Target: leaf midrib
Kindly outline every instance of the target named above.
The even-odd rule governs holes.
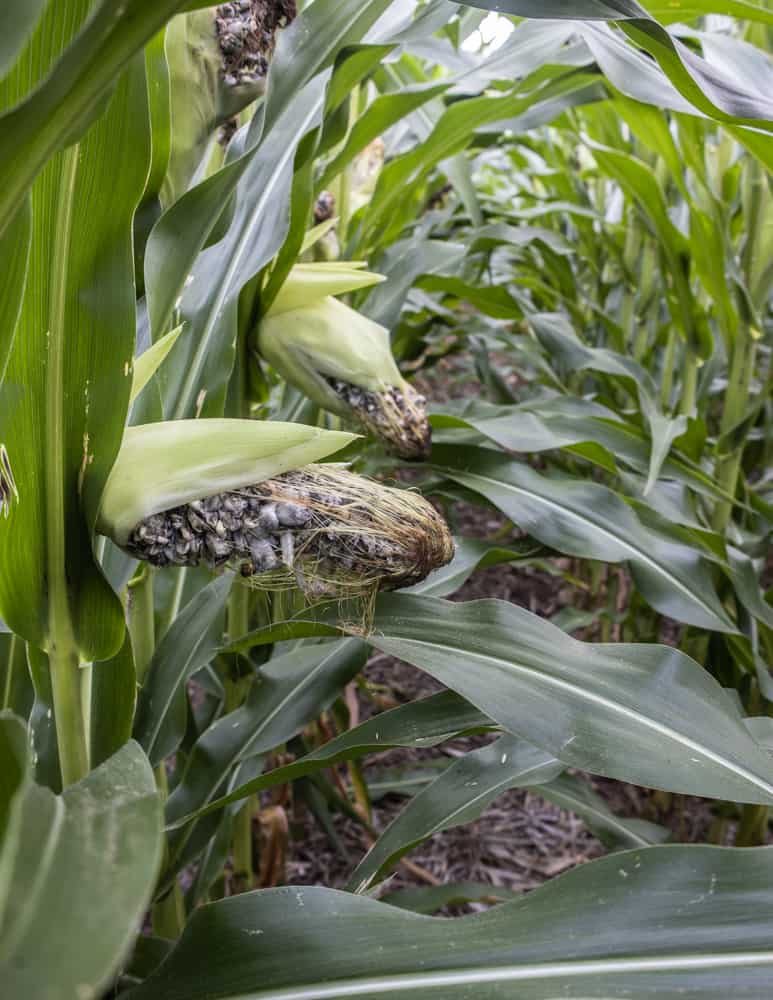
[[[369,996],[412,990],[436,990],[441,987],[453,987],[476,984],[533,981],[542,979],[664,972],[697,971],[765,965],[773,965],[773,951],[753,951],[733,952],[717,955],[716,950],[710,955],[692,953],[672,956],[615,958],[502,965],[471,969],[451,969],[417,973],[399,973],[387,976],[361,977],[305,986],[253,991],[247,993],[229,994],[229,1000],[341,1000],[346,997]]]
[[[610,530],[590,517],[581,514],[568,506],[564,506],[545,496],[502,480],[497,480],[479,473],[446,469],[447,474],[452,478],[470,477],[498,487],[522,494],[551,509],[561,512],[582,524],[591,524],[598,531],[632,553],[631,558],[635,561],[640,561],[657,573],[668,580],[689,599],[697,603],[714,619],[722,621],[714,610],[700,596],[695,594],[665,567],[651,558],[647,553],[636,545]]]
[[[578,695],[583,699],[610,710],[615,714],[635,720],[645,727],[682,745],[687,749],[703,754],[706,759],[723,767],[757,787],[766,791],[770,797],[768,801],[773,802],[773,787],[753,772],[707,748],[681,733],[636,710],[572,682],[536,669],[530,665],[504,660],[473,650],[461,650],[472,659],[492,663],[499,669],[518,671],[539,677],[545,684]],[[392,641],[424,646],[454,654],[460,652],[460,648],[437,642],[431,642],[413,637],[401,638],[396,636],[374,639],[374,644],[382,649]],[[405,658],[403,650],[399,655]],[[426,667],[420,667],[431,673]]]

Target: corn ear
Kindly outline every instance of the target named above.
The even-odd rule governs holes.
[[[344,418],[352,419],[386,442],[389,448],[404,458],[421,458],[429,454],[430,432],[422,397],[417,394],[401,375],[392,355],[387,330],[330,295],[306,306],[274,315],[270,312],[260,325],[258,333],[258,348],[261,354],[278,372],[320,406]]]
[[[434,508],[419,494],[411,490],[395,489],[330,464],[306,466],[240,489],[224,492],[155,514],[136,525],[125,546],[130,553],[157,566],[232,566],[255,586],[273,591],[296,586],[310,599],[358,597],[414,584],[452,558],[454,549],[448,526]]]
[[[151,515],[221,492],[254,484],[330,455],[350,443],[356,435],[290,423],[224,419],[207,419],[163,422],[128,428],[103,494],[96,529],[114,540],[118,545],[125,546],[134,527]]]

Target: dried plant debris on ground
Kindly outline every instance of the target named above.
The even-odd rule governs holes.
[[[266,76],[269,61],[274,48],[276,31],[290,23],[295,17],[297,12],[295,0],[236,0],[218,6],[216,12],[216,30],[223,58],[223,73],[225,81],[230,86],[252,83]]]

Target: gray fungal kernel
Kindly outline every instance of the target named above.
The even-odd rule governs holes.
[[[266,503],[263,506],[258,518],[258,525],[267,532],[273,532],[279,530],[279,520],[277,512],[277,506],[273,503]]]
[[[280,525],[290,528],[295,527],[303,527],[311,520],[312,516],[311,511],[304,507],[294,503],[283,502],[277,505],[276,510],[276,516]]]

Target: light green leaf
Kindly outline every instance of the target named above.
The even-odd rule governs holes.
[[[167,421],[127,428],[120,451],[105,489],[99,514],[98,530],[121,545],[125,543],[132,529],[144,518],[155,513],[227,490],[251,485],[330,455],[351,442],[357,435],[290,423],[212,418],[207,420]]]
[[[133,361],[133,373],[131,390],[129,402],[133,404],[141,392],[158,370],[173,347],[184,328],[181,324],[153,344],[137,358]]]

